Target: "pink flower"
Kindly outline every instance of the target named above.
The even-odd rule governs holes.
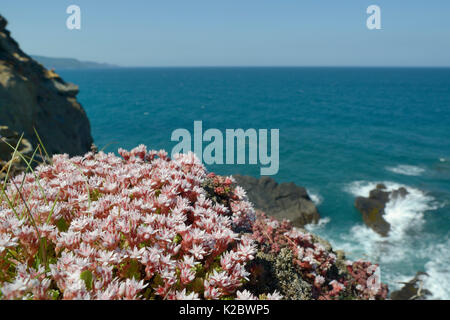
[[[1,253],[7,248],[12,248],[18,245],[17,240],[18,240],[17,238],[12,236],[13,235],[5,234],[0,234],[0,253]]]
[[[245,291],[237,291],[236,295],[237,295],[236,301],[237,300],[257,300],[257,298],[247,290],[243,290]]]
[[[183,290],[176,293],[176,299],[179,300],[199,300],[199,297],[197,293],[193,292],[187,294],[186,289],[183,289]]]
[[[282,300],[283,298],[283,297],[279,292],[275,290],[273,293],[269,293],[267,296],[267,300]]]

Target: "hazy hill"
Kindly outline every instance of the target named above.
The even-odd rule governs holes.
[[[58,70],[67,69],[97,69],[114,68],[118,68],[118,66],[104,63],[91,62],[87,61],[82,61],[72,58],[56,58],[33,55],[31,57],[49,69],[54,69]]]

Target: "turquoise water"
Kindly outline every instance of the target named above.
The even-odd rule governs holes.
[[[60,72],[65,80],[78,84],[81,90],[79,97],[90,119],[95,142],[100,148],[109,144],[107,151],[115,151],[118,147],[131,148],[142,143],[152,148],[171,150],[176,143],[170,141],[172,131],[178,128],[185,128],[192,132],[194,120],[203,120],[203,128],[233,129],[238,128],[280,128],[280,171],[274,178],[279,181],[292,181],[307,188],[317,203],[323,219],[320,226],[310,228],[331,241],[336,248],[345,249],[351,259],[369,259],[380,264],[383,278],[393,288],[399,287],[397,282],[411,278],[419,270],[427,271],[431,275],[426,284],[432,291],[435,298],[450,298],[450,69],[295,68],[143,68]],[[382,239],[364,226],[360,215],[353,206],[355,196],[367,194],[369,189],[378,182],[384,182],[390,187],[404,185],[411,191],[407,202],[390,203],[387,211],[394,232],[386,239]],[[259,175],[259,165],[210,166],[213,171],[223,174],[237,173]]]

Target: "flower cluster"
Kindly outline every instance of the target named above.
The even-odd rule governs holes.
[[[197,299],[254,298],[248,291],[238,291],[249,275],[245,266],[256,254],[256,245],[250,235],[235,231],[243,226],[251,228],[255,215],[252,205],[247,201],[243,189],[234,186],[232,178],[207,177],[205,168],[192,153],[176,156],[171,160],[164,151],[147,151],[143,145],[129,151],[119,150],[121,157],[103,153],[89,153],[82,157],[70,158],[66,155],[54,155],[51,165],[40,165],[35,171],[12,178],[0,199],[0,298],[7,299]],[[212,179],[215,195],[226,202],[213,201],[203,186],[208,179]],[[269,299],[281,299],[280,295],[276,292],[265,297]]]
[[[340,299],[345,298],[368,299],[385,299],[387,294],[387,287],[383,284],[378,285],[379,281],[375,274],[376,266],[366,262],[348,262],[348,272],[339,272],[337,265],[337,256],[330,250],[328,250],[307,231],[302,231],[292,226],[290,222],[286,220],[281,222],[266,216],[263,212],[258,212],[256,221],[253,225],[253,237],[258,244],[261,250],[268,253],[278,254],[282,248],[289,248],[293,254],[293,263],[304,281],[308,281],[312,287],[312,298],[317,299]]]
[[[380,282],[379,274],[376,272],[379,270],[379,266],[365,261],[357,261],[353,262],[349,261],[347,263],[347,269],[351,277],[351,283],[353,287],[357,290],[359,296],[363,299],[386,299],[388,293],[388,289],[387,285]]]
[[[228,208],[232,215],[231,214],[233,230],[237,232],[251,232],[253,224],[256,218],[254,210],[251,203],[243,200],[247,199],[246,191],[241,187],[236,185],[236,180],[232,177],[227,177],[219,176],[213,173],[209,173],[202,186],[208,193],[208,197]]]
[[[261,213],[256,214],[243,189],[236,185],[233,178],[207,174],[205,168],[192,153],[177,155],[171,160],[164,151],[147,151],[144,145],[129,151],[119,149],[120,157],[102,152],[71,158],[66,155],[55,155],[50,165],[40,165],[32,172],[22,174],[10,180],[0,196],[0,299],[155,299],[283,299],[279,292],[257,296],[241,287],[249,278],[248,264],[259,251],[277,255],[284,247],[291,251],[296,272],[312,286],[311,299],[385,299],[387,294],[387,287],[379,282],[376,265],[360,261],[347,263],[343,270],[339,267],[336,255],[308,232],[294,228],[288,220],[280,222]]]

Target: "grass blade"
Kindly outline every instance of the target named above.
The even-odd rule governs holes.
[[[8,169],[4,180],[3,188],[5,188],[10,172],[12,165],[15,160],[18,149],[22,141],[24,135],[22,132],[22,134],[16,146],[17,147],[14,147],[6,141],[7,140],[2,139],[3,142],[9,146],[14,150],[13,155],[9,163]]]
[[[33,127],[33,129],[36,135],[40,145],[42,148],[46,156],[46,160],[47,158],[51,164],[51,159],[41,139],[35,127]]]
[[[41,184],[40,185],[40,180],[39,178],[33,169],[30,164],[23,155],[22,153],[17,151],[17,153],[22,159],[25,163],[26,163],[27,167],[34,176],[39,187],[44,198],[46,205],[48,205],[48,201],[46,197],[45,192]],[[6,144],[13,148],[8,142],[4,141]]]

